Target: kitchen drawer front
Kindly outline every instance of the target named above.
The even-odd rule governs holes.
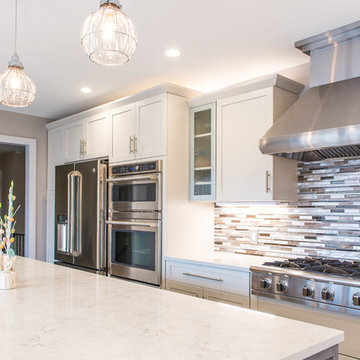
[[[166,281],[166,290],[175,292],[183,294],[201,298],[203,297],[203,290],[201,287],[187,284],[179,282],[173,281]]]
[[[221,291],[227,292],[249,297],[249,282],[250,276],[248,271],[238,271],[227,269],[214,268],[214,267],[195,264],[182,263],[169,261],[166,261],[166,281],[175,281]]]
[[[203,294],[204,298],[213,301],[239,306],[246,308],[250,308],[250,300],[249,296],[244,296],[236,294],[210,289],[204,288],[203,290]]]

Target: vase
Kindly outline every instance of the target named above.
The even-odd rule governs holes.
[[[0,259],[0,290],[8,290],[16,288],[16,284],[17,274],[14,268],[15,257],[10,258],[7,256],[3,254],[1,254]]]
[[[0,290],[8,290],[16,288],[16,281],[17,275],[15,270],[7,270],[9,271],[4,271],[0,272]]]

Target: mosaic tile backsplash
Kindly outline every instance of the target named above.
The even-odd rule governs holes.
[[[287,203],[275,204],[247,204],[215,205],[215,250],[220,251],[287,258],[301,256],[317,256],[343,259],[360,260],[360,158],[353,159],[335,159],[318,162],[299,163],[298,172],[298,184],[299,198],[296,204]],[[252,235],[257,235],[257,239],[250,240]]]

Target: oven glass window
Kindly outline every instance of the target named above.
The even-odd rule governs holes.
[[[146,201],[152,202],[156,201],[156,183],[146,183],[144,184],[114,185],[112,189],[112,201],[115,202],[148,202]]]
[[[155,271],[155,252],[156,232],[135,231],[126,231],[112,230],[112,263],[120,263],[139,268]]]

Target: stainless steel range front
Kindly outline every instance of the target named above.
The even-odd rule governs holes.
[[[282,261],[268,262],[261,266],[255,266],[251,267],[252,275],[252,294],[294,302],[324,309],[358,315],[360,316],[360,262],[350,262],[327,259],[299,258],[294,260]]]
[[[360,349],[358,337],[358,332],[360,328],[360,262],[352,261],[342,261],[331,259],[307,258],[300,258],[282,261],[267,262],[260,266],[250,266],[252,277],[252,294],[251,305],[252,309],[294,319],[345,331],[345,341],[339,345],[340,360],[360,359]]]
[[[161,273],[162,216],[162,182],[161,161],[153,161],[151,162],[110,166],[108,182],[109,186],[108,199],[108,217],[107,221],[108,229],[108,266],[109,274],[156,285],[160,285]]]

